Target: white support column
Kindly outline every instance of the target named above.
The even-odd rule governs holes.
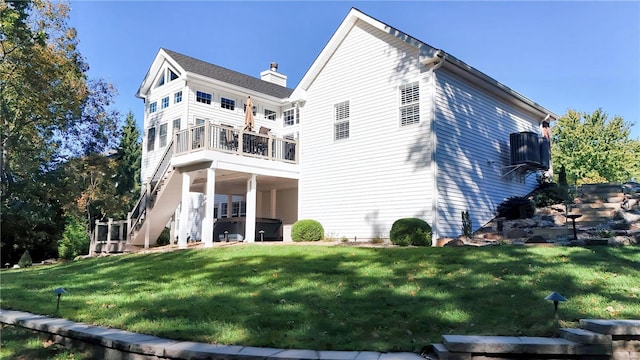
[[[270,192],[270,218],[276,218],[276,202],[277,190],[275,189],[271,189]]]
[[[256,188],[257,183],[255,174],[252,174],[250,178],[247,182],[246,205],[246,214],[245,231],[245,235],[244,240],[247,242],[255,242],[256,220],[256,195],[257,193]]]
[[[178,208],[176,208],[176,210],[171,218],[170,223],[170,237],[169,242],[172,247],[175,243],[176,236],[176,232],[177,228],[176,229],[178,214]]]
[[[187,173],[182,173],[181,205],[180,218],[179,224],[178,245],[179,248],[187,248],[187,239],[189,235],[189,214],[190,192],[189,194],[190,186],[190,175]]]
[[[151,220],[152,219],[148,218],[146,219],[145,220],[145,228],[144,247],[146,249],[148,249],[150,245],[150,231],[152,224]]]
[[[201,234],[201,238],[205,247],[213,247],[213,226],[215,222],[214,215],[215,191],[215,186],[216,176],[214,168],[207,168],[207,175],[205,195],[205,207],[204,216],[202,221]]]
[[[229,194],[228,196],[227,194],[227,211],[226,216],[227,218],[231,218],[232,216],[231,217],[233,202],[233,195]]]

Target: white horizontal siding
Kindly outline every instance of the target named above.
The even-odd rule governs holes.
[[[358,238],[387,237],[392,223],[400,217],[419,217],[430,221],[432,179],[430,163],[430,100],[427,75],[420,72],[417,50],[403,42],[359,21],[346,37],[307,91],[307,102],[303,110],[301,130],[302,172],[300,183],[300,218],[310,218],[320,221],[328,234]],[[398,86],[411,81],[421,81],[421,124],[399,127]],[[347,140],[333,141],[334,104],[349,100],[350,110],[350,134]]]
[[[461,234],[461,212],[468,210],[475,229],[494,218],[497,205],[509,196],[524,195],[535,187],[536,180],[534,175],[528,176],[524,182],[502,176],[503,167],[508,166],[510,161],[509,134],[524,131],[538,132],[538,119],[534,119],[526,113],[488,94],[446,71],[441,70],[436,73],[437,80],[435,129],[437,136],[436,160],[438,165],[437,175],[438,187],[438,222],[439,236],[456,236]]]

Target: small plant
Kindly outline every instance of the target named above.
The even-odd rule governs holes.
[[[497,216],[510,220],[530,218],[534,215],[535,209],[534,205],[532,201],[525,197],[513,196],[515,197],[510,197],[497,206]]]
[[[170,229],[166,227],[162,230],[162,231],[157,240],[157,246],[164,246],[169,244],[170,242]]]
[[[322,226],[318,221],[310,219],[304,219],[296,222],[292,225],[291,232],[292,240],[296,242],[305,241],[318,241],[322,239],[324,234],[324,230]]]
[[[77,256],[88,253],[90,245],[90,238],[83,222],[78,218],[74,216],[69,216],[66,220],[65,228],[61,239],[58,244],[58,257],[65,259],[73,259]]]
[[[384,237],[383,239],[382,235],[379,235],[372,238],[371,243],[376,244],[380,244],[384,243]]]
[[[349,241],[349,240],[346,236],[342,236],[341,238],[341,242],[342,242],[344,243]]]
[[[28,250],[25,250],[25,251],[19,260],[18,264],[20,268],[30,267],[33,264],[32,259]]]
[[[419,246],[430,246],[432,241],[432,230],[429,224],[422,219],[414,218],[403,218],[395,221],[390,232],[390,239],[393,244],[401,246],[406,246],[410,245]]]
[[[532,195],[532,199],[534,203],[536,208],[546,207],[552,205],[565,203],[566,201],[570,200],[570,195],[567,186],[563,186],[559,184],[551,183],[542,183],[533,191]]]
[[[614,231],[611,230],[608,225],[604,224],[601,224],[596,226],[596,235],[601,238],[611,238],[615,235]]]
[[[468,211],[462,211],[462,216],[461,214],[462,220],[462,231],[465,237],[470,238],[473,236],[472,226],[472,222],[470,218],[469,213]]]

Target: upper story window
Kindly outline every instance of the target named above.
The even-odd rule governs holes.
[[[153,102],[149,104],[149,112],[152,113],[156,112],[157,110],[157,102]]]
[[[179,92],[174,93],[174,103],[178,103],[182,101],[182,91],[177,91]]]
[[[297,108],[293,108],[283,112],[283,122],[284,126],[289,126],[300,123],[300,118],[299,109]]]
[[[334,105],[334,140],[349,139],[349,128],[350,108],[349,101],[345,101]]]
[[[168,96],[163,98],[162,97],[161,108],[163,109],[168,107],[169,105],[169,98]]]
[[[159,147],[161,148],[166,146],[167,144],[167,123],[166,123],[159,125]]]
[[[205,119],[197,118],[196,119],[196,126],[200,126],[205,124],[206,120]]]
[[[197,91],[196,96],[196,101],[201,103],[210,104],[211,104],[212,98],[212,94],[203,92]]]
[[[169,81],[172,81],[178,78],[178,75],[172,71],[173,70],[168,69],[168,75]]]
[[[225,98],[221,98],[221,108],[230,110],[234,110],[235,108],[235,101],[230,99]]]
[[[420,122],[419,107],[419,86],[417,81],[411,83],[402,85],[399,87],[400,103],[400,125],[405,126],[418,123]]]
[[[155,127],[152,127],[148,129],[147,136],[147,151],[153,151],[155,147],[155,135],[156,131]]]
[[[180,129],[181,123],[181,119],[178,118],[178,119],[173,120],[172,126],[173,130],[174,133],[179,131]]]
[[[267,109],[264,110],[264,115],[265,119],[270,120],[271,120],[275,121],[276,119],[277,113],[274,111]]]

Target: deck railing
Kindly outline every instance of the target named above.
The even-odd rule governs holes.
[[[292,163],[298,163],[297,141],[292,139],[282,138],[266,134],[243,130],[223,125],[211,124],[207,123],[176,132],[174,140],[174,155],[184,154],[196,151],[207,150],[212,150],[241,155],[261,158]]]

